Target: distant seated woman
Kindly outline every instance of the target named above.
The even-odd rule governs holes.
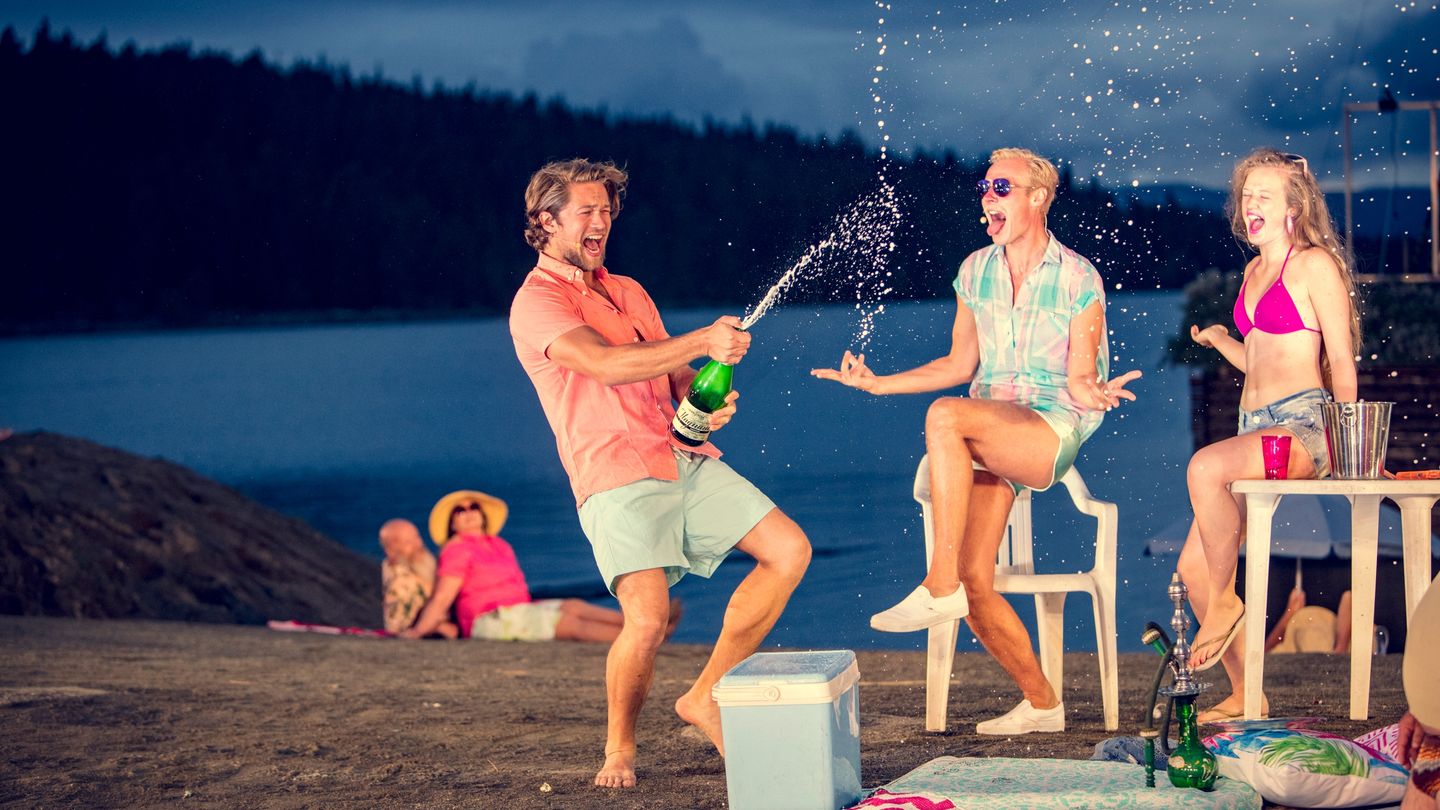
[[[533,600],[513,550],[498,534],[508,515],[508,508],[502,500],[478,491],[462,490],[445,495],[432,510],[429,523],[431,537],[441,549],[436,586],[414,626],[400,633],[401,638],[420,638],[435,632],[445,621],[453,605],[461,637],[527,641],[569,640],[612,643],[624,623],[620,612],[575,599]],[[674,629],[678,614],[678,602],[672,604],[670,631]]]

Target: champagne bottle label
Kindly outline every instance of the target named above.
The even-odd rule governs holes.
[[[672,432],[677,439],[692,446],[698,446],[706,441],[710,433],[709,413],[695,406],[687,395],[678,405],[672,425]]]

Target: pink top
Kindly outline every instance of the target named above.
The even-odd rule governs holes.
[[[581,269],[542,254],[514,298],[510,316],[510,328],[517,355],[534,386],[555,437],[560,459],[569,477],[578,508],[590,495],[644,479],[678,480],[678,470],[668,426],[675,415],[668,376],[609,387],[586,375],[563,367],[549,358],[548,349],[557,338],[582,326],[591,327],[612,345],[669,338],[652,299],[636,281],[598,268],[594,274],[614,304],[587,288]],[[709,442],[688,451],[718,458],[721,453]]]
[[[1246,310],[1245,298],[1248,279],[1243,283],[1236,300],[1233,311],[1234,320],[1243,340],[1254,327],[1269,334],[1286,334],[1302,330],[1320,332],[1305,326],[1292,297],[1284,284],[1284,271],[1293,250],[1293,245],[1287,252],[1277,279],[1262,295],[1256,304],[1253,321]]]
[[[441,549],[437,577],[461,577],[462,584],[455,603],[456,619],[462,635],[468,638],[474,619],[499,607],[529,602],[531,597],[512,547],[499,536],[465,534],[453,537]]]

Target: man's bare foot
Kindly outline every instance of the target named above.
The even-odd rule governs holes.
[[[1203,724],[1243,719],[1243,695],[1239,693],[1234,693],[1208,709],[1201,711],[1197,716],[1197,722]],[[1261,712],[1262,718],[1268,718],[1269,714],[1268,700],[1262,693],[1261,702]]]
[[[724,756],[724,750],[719,706],[708,694],[696,696],[693,689],[676,700],[675,711],[680,718],[703,732],[720,754]]]
[[[1229,594],[1228,598],[1224,597],[1213,600],[1202,623],[1195,633],[1190,662],[1197,669],[1206,668],[1207,662],[1213,662],[1223,655],[1235,638],[1240,635],[1240,623],[1244,613],[1244,603],[1234,594]]]
[[[606,753],[604,766],[596,775],[594,784],[601,787],[612,788],[625,788],[634,787],[636,783],[635,764],[635,748],[621,748]]]

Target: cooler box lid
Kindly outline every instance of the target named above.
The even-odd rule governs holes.
[[[853,687],[860,678],[854,652],[847,650],[797,652],[755,653],[727,672],[712,689],[712,696],[721,707],[829,703]]]

